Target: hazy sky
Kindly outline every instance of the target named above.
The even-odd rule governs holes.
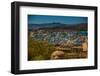
[[[58,23],[71,24],[85,23],[89,22],[88,21],[88,18],[86,17],[70,16],[59,16],[45,15],[28,15],[28,24],[36,24],[49,23],[57,22]]]

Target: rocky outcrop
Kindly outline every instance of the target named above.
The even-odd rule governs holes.
[[[51,55],[51,59],[63,59],[65,54],[63,51],[54,51]]]

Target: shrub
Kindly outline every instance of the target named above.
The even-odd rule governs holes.
[[[46,41],[37,41],[33,39],[30,37],[29,36],[28,43],[28,60],[46,60],[50,59],[50,57],[51,53],[55,50],[55,46],[50,44]]]

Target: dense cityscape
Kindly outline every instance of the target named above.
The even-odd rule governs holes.
[[[60,58],[52,58],[52,56],[48,55],[50,56],[46,59],[50,59],[50,57],[53,59],[68,59],[83,58],[87,58],[88,44],[88,40],[87,35],[88,37],[87,31],[74,31],[70,30],[64,31],[52,31],[54,30],[50,31],[42,30],[39,30],[35,31],[30,31],[29,34],[29,38],[30,38],[35,42],[44,42],[43,43],[44,46],[44,43],[49,45],[46,47],[50,47],[48,46],[50,45],[54,46],[53,50],[51,50],[47,49],[47,51],[51,51],[51,55],[55,55],[55,53],[58,53],[58,55],[61,51],[64,56],[63,58],[63,56]],[[41,48],[44,48],[41,43],[40,44]],[[40,48],[40,50],[41,52],[42,50]],[[47,48],[43,49],[45,50]],[[40,60],[42,60],[41,57]],[[36,60],[38,60],[37,58]],[[34,47],[35,49],[35,46]]]

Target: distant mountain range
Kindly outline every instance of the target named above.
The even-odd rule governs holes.
[[[86,23],[73,24],[69,24],[55,23],[45,23],[43,24],[28,24],[28,30],[31,30],[29,31],[34,30],[42,30],[40,29],[45,30],[75,30],[80,31],[78,30],[87,31],[88,27],[88,24]]]

